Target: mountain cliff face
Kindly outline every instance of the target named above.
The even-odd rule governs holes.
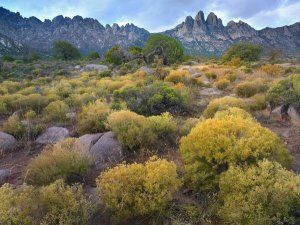
[[[115,45],[119,45],[125,48],[127,48],[133,45],[143,46],[151,34],[143,28],[139,28],[132,24],[128,24],[120,27],[116,24],[104,26],[94,19],[77,16],[71,18],[60,16],[55,17],[53,20],[46,20],[43,22],[34,17],[24,18],[18,13],[14,13],[4,8],[0,7],[0,54],[14,54],[22,52],[23,48],[36,51],[46,55],[50,55],[53,41],[58,40],[65,40],[72,43],[84,53],[95,51],[103,52]],[[266,48],[270,47],[281,48],[289,55],[300,55],[300,22],[293,25],[276,28],[267,28],[258,31],[240,20],[238,23],[231,21],[225,27],[221,19],[211,12],[205,20],[204,12],[200,11],[194,19],[189,15],[184,22],[173,29],[163,32],[165,34],[177,38],[182,44],[188,53],[197,54],[220,55],[233,43],[241,41],[247,41],[260,44]]]
[[[231,44],[236,42],[245,41],[260,44],[265,48],[273,47],[282,49],[288,55],[300,55],[300,23],[295,23],[294,25],[275,28],[266,28],[262,30],[256,30],[246,23],[240,21],[237,23],[231,20],[225,27],[223,24],[221,19],[217,17],[214,13],[210,13],[206,19],[204,18],[204,14],[201,10],[194,19],[189,15],[184,22],[173,29],[163,32],[168,35],[177,38],[184,46],[187,52],[199,54],[206,54],[210,55],[214,54],[221,55]]]
[[[34,17],[24,18],[18,13],[14,13],[0,7],[0,32],[17,42],[21,43],[31,50],[35,50],[45,54],[50,54],[53,41],[58,40],[65,40],[71,42],[80,49],[83,53],[87,53],[91,51],[98,51],[103,52],[115,45],[119,45],[123,47],[128,47],[134,45],[142,46],[149,36],[151,34],[144,29],[136,27],[132,23],[121,27],[116,24],[112,26],[106,25],[105,27],[98,22],[97,20],[89,18],[82,19],[84,18],[77,16],[71,18],[60,16],[55,17],[53,20],[46,20],[43,22]]]

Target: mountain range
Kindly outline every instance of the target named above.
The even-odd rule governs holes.
[[[51,20],[40,21],[37,17],[24,18],[18,13],[12,12],[0,6],[0,55],[9,54],[20,54],[30,51],[34,51],[44,55],[50,55],[53,41],[58,40],[65,40],[70,42],[80,49],[83,54],[93,51],[103,52],[115,45],[119,45],[125,48],[135,45],[143,46],[151,34],[147,30],[138,27],[133,24],[127,24],[123,27],[116,24],[104,26],[95,19],[76,16],[72,18],[64,17],[60,15]],[[247,24],[241,21],[237,22],[231,21],[224,27],[222,20],[213,13],[209,14],[205,20],[204,12],[200,11],[193,19],[190,15],[180,24],[173,29],[161,33],[177,38],[181,42],[187,53],[203,55],[221,55],[232,43],[244,41],[261,44],[265,48],[279,48],[283,50],[286,55],[300,56],[300,22],[296,23],[292,25],[275,28],[267,28],[260,30],[256,30]]]

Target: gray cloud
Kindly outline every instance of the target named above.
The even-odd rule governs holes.
[[[30,0],[26,1],[22,0],[1,0],[0,5],[14,11],[18,11],[23,15],[27,17],[33,15],[41,19],[49,18],[51,19],[55,16],[60,14],[71,17],[78,15],[85,17],[90,17],[98,19],[103,24],[117,22],[123,24],[130,22],[154,32],[172,28],[179,23],[182,22],[187,15],[195,16],[199,10],[203,10],[206,15],[213,10],[226,23],[230,20],[237,20],[241,19],[249,23],[256,28],[261,28],[267,26],[279,26],[287,24],[291,24],[300,20],[298,15],[300,10],[300,0],[206,0],[114,0],[46,0],[42,1],[38,0]]]

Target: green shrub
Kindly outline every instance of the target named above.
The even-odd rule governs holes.
[[[67,120],[66,115],[69,111],[70,110],[68,106],[62,101],[58,101],[60,100],[52,102],[43,110],[43,115],[44,119],[48,122],[63,122]]]
[[[91,52],[85,57],[89,60],[99,59],[100,57],[100,56],[98,52],[92,51],[94,52]]]
[[[8,133],[17,138],[21,138],[25,134],[26,130],[24,126],[22,124],[20,119],[18,115],[11,115],[4,123],[2,129],[4,132]]]
[[[237,85],[235,90],[236,90],[237,95],[241,97],[250,97],[258,93],[267,91],[268,90],[268,86],[265,84],[264,84],[262,80],[258,79],[257,80],[251,81],[246,81],[241,83]]]
[[[230,84],[230,81],[226,79],[222,78],[224,79],[217,80],[219,81],[214,82],[214,84],[217,88],[221,90],[225,90]]]
[[[174,88],[165,83],[161,82],[156,82],[150,85],[141,87],[126,87],[120,90],[114,91],[114,101],[117,102],[123,101],[127,103],[127,106],[130,110],[140,114],[147,115],[158,115],[162,113],[167,111],[173,114],[177,114],[184,111],[186,108],[188,99],[186,95],[178,91]]]
[[[264,110],[267,106],[267,99],[266,94],[257,94],[253,96],[252,96],[250,100],[250,109],[253,110]]]
[[[188,118],[188,119],[184,121],[184,122],[180,128],[180,134],[181,136],[185,136],[190,132],[192,128],[194,128],[199,121],[199,119],[197,118]]]
[[[156,136],[153,132],[151,128],[150,122],[145,117],[129,111],[119,111],[117,112],[111,113],[107,119],[108,125],[110,128],[116,135],[119,141],[125,146],[132,150],[136,149],[140,147],[146,147],[153,143],[156,138]]]
[[[177,62],[181,62],[183,60],[184,52],[183,48],[180,43],[180,42],[176,40],[177,39],[165,35],[159,34],[155,34],[150,36],[150,37],[146,43],[144,48],[143,51],[144,54],[147,54],[153,51],[157,47],[162,47],[164,55],[167,59],[168,63],[173,64]]]
[[[225,173],[221,174],[220,185],[220,197],[223,203],[219,213],[222,218],[229,224],[263,225],[299,224],[300,220],[299,216],[300,210],[300,200],[299,196],[300,190],[300,177],[292,172],[286,170],[279,164],[265,160],[258,163],[258,166],[252,166],[248,168],[232,167]]]
[[[119,46],[115,46],[113,47],[106,52],[106,61],[113,64],[117,65],[121,65],[122,64],[124,60],[125,54],[121,47]]]
[[[100,101],[96,101],[94,104],[90,104],[82,107],[82,111],[79,114],[77,118],[77,122],[76,129],[79,134],[94,133],[96,133],[106,131],[106,129],[105,125],[106,119],[109,113],[109,109],[108,106],[104,103]]]
[[[0,224],[11,225],[15,224],[30,225],[52,225],[56,224],[71,225],[77,224],[78,225],[86,225],[90,216],[93,211],[93,205],[85,199],[82,187],[78,185],[71,186],[66,186],[62,180],[55,181],[56,182],[41,188],[35,188],[31,186],[23,185],[14,189],[10,184],[4,184],[0,189]]]
[[[219,176],[231,166],[238,165],[247,165],[256,164],[258,160],[266,158],[279,162],[283,165],[289,167],[291,162],[291,158],[282,141],[276,135],[266,128],[263,128],[260,124],[253,121],[253,119],[245,119],[240,116],[225,116],[225,117],[209,119],[198,123],[196,127],[192,129],[189,135],[181,139],[180,150],[184,163],[186,181],[194,191],[211,191],[218,187]]]
[[[158,159],[153,157],[144,165],[135,163],[130,165],[122,164],[106,171],[99,176],[97,180],[97,187],[100,194],[106,207],[111,210],[118,219],[123,221],[131,217],[142,215],[152,215],[156,213],[161,213],[165,208],[167,204],[172,198],[172,194],[178,190],[181,184],[178,178],[177,180],[176,165],[172,162],[162,159]]]
[[[217,111],[226,109],[230,107],[236,107],[248,110],[248,107],[245,101],[242,99],[237,98],[233,97],[221,97],[223,98],[218,98],[211,101],[208,105],[203,113],[203,116],[206,118],[212,118],[215,114]]]
[[[164,113],[159,116],[152,116],[147,118],[150,123],[151,128],[153,132],[153,134],[154,132],[162,143],[164,140],[168,140],[174,142],[176,138],[174,137],[177,130],[177,125],[173,117],[170,113],[166,112],[168,113]]]
[[[53,44],[53,56],[55,59],[66,60],[71,60],[80,58],[80,54],[79,50],[70,43],[65,41],[55,41]]]
[[[217,74],[216,74],[212,72],[206,72],[205,75],[208,79],[217,79]]]
[[[15,104],[20,108],[24,110],[28,110],[31,109],[35,111],[36,112],[40,112],[43,108],[47,106],[49,102],[49,99],[45,96],[43,96],[39,94],[30,94],[26,96],[21,96],[20,98],[16,100]]]
[[[27,181],[32,184],[38,185],[42,185],[49,184],[54,181],[58,179],[63,179],[69,182],[80,181],[83,175],[88,171],[90,163],[90,158],[83,145],[78,141],[76,139],[68,138],[50,147],[46,147],[42,152],[29,163],[26,170],[27,176]]]
[[[295,107],[299,108],[300,106],[300,76],[298,75],[292,75],[288,77],[281,80],[277,83],[274,84],[269,90],[267,94],[267,98],[270,102],[272,106],[285,105],[292,105]]]
[[[239,58],[244,61],[255,61],[259,60],[262,50],[261,46],[249,43],[243,42],[239,43],[237,43],[232,45],[224,54],[222,58],[223,60],[228,62],[234,58]]]

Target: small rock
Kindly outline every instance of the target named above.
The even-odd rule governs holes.
[[[188,72],[192,75],[197,73],[199,72],[192,67],[190,66],[184,66],[180,69],[185,70],[190,71]]]
[[[81,69],[81,66],[80,65],[76,65],[74,68],[77,70]]]
[[[90,151],[92,158],[94,161],[97,169],[104,169],[111,166],[121,162],[122,158],[123,158],[122,151],[122,147],[118,140],[116,138],[113,132],[105,132],[100,138],[91,148]]]
[[[42,134],[36,139],[36,143],[43,144],[54,144],[65,138],[69,137],[69,132],[66,128],[60,127],[49,127],[51,128],[47,128],[46,131]]]
[[[90,150],[95,143],[99,140],[102,135],[103,137],[103,133],[100,133],[96,134],[87,134],[80,137],[79,138],[80,142],[83,144],[87,151],[91,151]]]
[[[154,74],[155,70],[151,68],[145,67],[147,66],[141,66],[143,67],[139,68],[139,71],[143,71],[147,74],[152,75],[150,74]]]
[[[104,65],[93,64],[90,64],[86,65],[83,69],[82,67],[81,72],[87,72],[94,71],[101,72],[109,70],[108,66]]]
[[[17,141],[12,135],[2,132],[0,132],[0,153],[1,155],[6,153],[13,149],[16,145]]]
[[[8,178],[10,174],[10,170],[6,169],[0,169],[0,185],[5,183],[6,179]]]
[[[287,113],[288,113],[289,116],[292,124],[296,125],[300,125],[300,115],[298,111],[292,106],[290,106]]]
[[[196,79],[202,76],[202,74],[200,73],[196,73],[192,75],[191,74],[191,78]]]

